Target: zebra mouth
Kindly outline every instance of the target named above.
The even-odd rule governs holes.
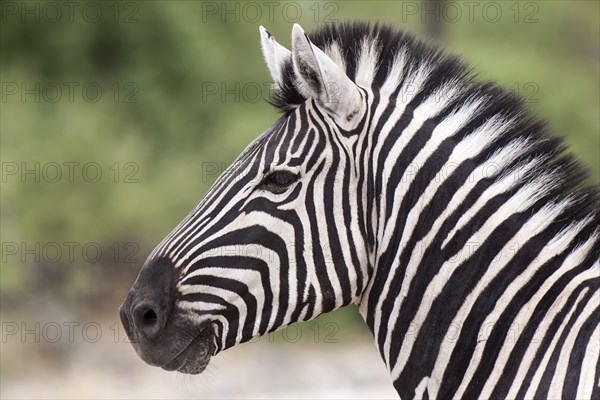
[[[175,371],[188,374],[198,374],[204,371],[209,362],[211,355],[213,352],[213,344],[212,335],[209,329],[205,328],[190,342],[170,361],[160,367],[165,370],[170,371]]]

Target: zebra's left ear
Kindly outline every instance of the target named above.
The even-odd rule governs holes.
[[[261,25],[259,29],[261,37],[261,45],[264,58],[274,83],[277,86],[281,86],[283,66],[290,60],[291,52],[286,48],[279,44],[271,34]]]
[[[337,66],[333,60],[317,47],[312,44],[302,28],[298,24],[294,24],[292,32],[292,57],[295,74],[297,78],[297,88],[305,98],[314,98],[334,119],[341,128],[347,131],[355,129],[362,118],[366,109],[366,105],[362,95],[356,84]]]

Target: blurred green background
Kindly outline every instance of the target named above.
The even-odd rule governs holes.
[[[2,175],[0,202],[2,257],[0,269],[1,317],[3,323],[2,386],[28,368],[21,360],[24,351],[55,366],[73,347],[33,343],[12,345],[19,333],[7,336],[7,322],[40,321],[102,321],[108,326],[118,320],[116,311],[149,251],[197,204],[214,180],[253,138],[270,126],[278,114],[263,100],[269,97],[269,77],[260,52],[258,27],[262,24],[288,48],[292,23],[299,22],[307,32],[324,23],[355,19],[386,22],[434,39],[472,64],[482,80],[494,80],[519,93],[590,168],[590,182],[600,182],[600,17],[599,1],[448,2],[424,1],[367,1],[225,2],[177,1],[18,2],[1,2],[0,68],[2,87],[0,118]],[[370,338],[353,309],[326,316],[352,337]],[[15,397],[20,392],[16,389],[3,394]]]

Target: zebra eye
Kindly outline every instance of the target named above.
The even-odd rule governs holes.
[[[264,189],[269,191],[273,193],[279,194],[285,192],[289,186],[295,182],[298,178],[298,175],[286,170],[279,170],[271,173],[265,177],[261,183],[261,185]]]

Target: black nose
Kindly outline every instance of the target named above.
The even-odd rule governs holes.
[[[161,322],[165,321],[165,309],[151,301],[144,301],[140,304],[136,305],[133,311],[133,322],[138,332],[149,338],[153,338],[159,335],[164,324]]]
[[[128,295],[120,308],[120,317],[127,334],[131,340],[140,339],[153,339],[159,336],[164,329],[174,302],[174,286],[176,271],[171,262],[163,259],[148,261],[142,269]]]

